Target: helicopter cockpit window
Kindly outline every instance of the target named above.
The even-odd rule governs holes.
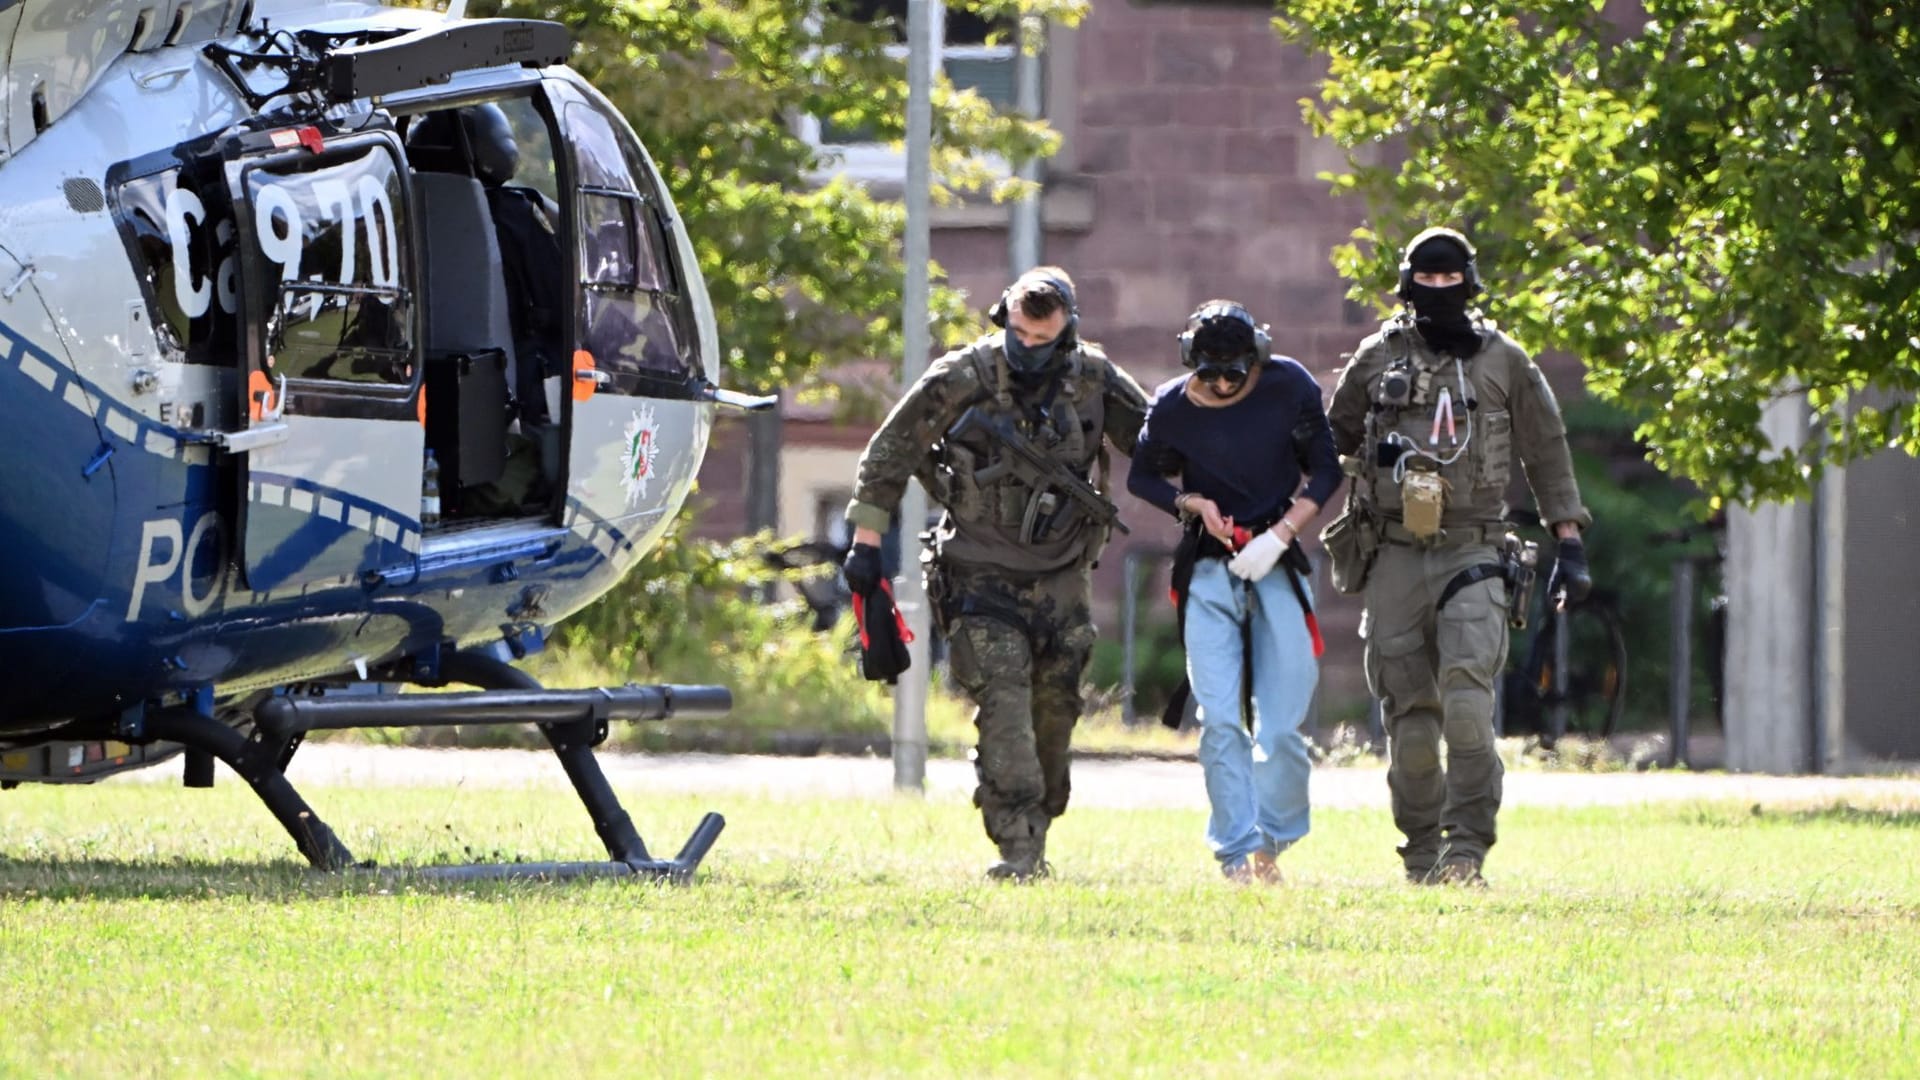
[[[163,357],[177,362],[232,365],[237,354],[238,322],[236,235],[229,202],[216,174],[211,183],[198,184],[179,167],[121,181],[114,188],[117,216],[152,316],[151,323]]]
[[[255,242],[267,274],[279,277],[278,300],[267,314],[268,373],[293,379],[345,381],[403,386],[413,382],[411,318],[405,253],[399,239],[406,234],[401,176],[394,155],[383,145],[373,145],[249,170],[246,187],[253,211]]]
[[[613,377],[616,387],[629,392],[660,387],[662,381],[683,386],[693,369],[682,328],[692,325],[674,271],[658,204],[640,184],[619,137],[605,116],[577,101],[566,108],[567,128],[579,161],[580,274],[586,297],[580,339],[599,369]]]

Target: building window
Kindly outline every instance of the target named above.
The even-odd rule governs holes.
[[[988,19],[971,12],[949,10],[945,4],[932,4],[929,37],[937,44],[940,69],[957,90],[972,89],[1001,112],[1013,108],[1015,59],[1018,49],[1011,19]],[[901,180],[905,175],[905,154],[897,145],[875,140],[872,131],[843,129],[810,116],[799,119],[799,133],[831,158],[829,170],[863,180]],[[887,51],[904,63],[907,57],[907,0],[855,0],[849,5],[850,17],[869,22],[889,21],[900,42]]]

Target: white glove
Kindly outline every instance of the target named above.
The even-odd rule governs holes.
[[[1277,533],[1270,529],[1263,532],[1248,543],[1228,564],[1229,573],[1250,582],[1258,581],[1270,572],[1283,554],[1286,546]]]

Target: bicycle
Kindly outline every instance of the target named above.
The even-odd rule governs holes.
[[[1629,664],[1625,633],[1616,593],[1596,588],[1583,603],[1563,611],[1555,610],[1546,588],[1551,578],[1550,565],[1542,565],[1525,602],[1528,630],[1518,651],[1519,664],[1505,672],[1501,683],[1502,734],[1537,734],[1542,750],[1553,750],[1566,734],[1605,740],[1617,731],[1625,714]],[[1510,514],[1518,524],[1540,527],[1538,516],[1521,510]]]

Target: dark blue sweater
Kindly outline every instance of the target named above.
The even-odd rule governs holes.
[[[1222,514],[1242,524],[1269,521],[1283,512],[1301,486],[1303,461],[1308,476],[1303,496],[1324,507],[1343,479],[1318,384],[1300,363],[1285,357],[1271,357],[1261,370],[1258,382],[1244,399],[1216,409],[1194,404],[1185,393],[1191,375],[1178,376],[1157,388],[1134,454],[1127,484],[1129,492],[1171,513],[1178,495],[1191,491],[1214,501]],[[1177,489],[1167,477],[1180,477]]]

